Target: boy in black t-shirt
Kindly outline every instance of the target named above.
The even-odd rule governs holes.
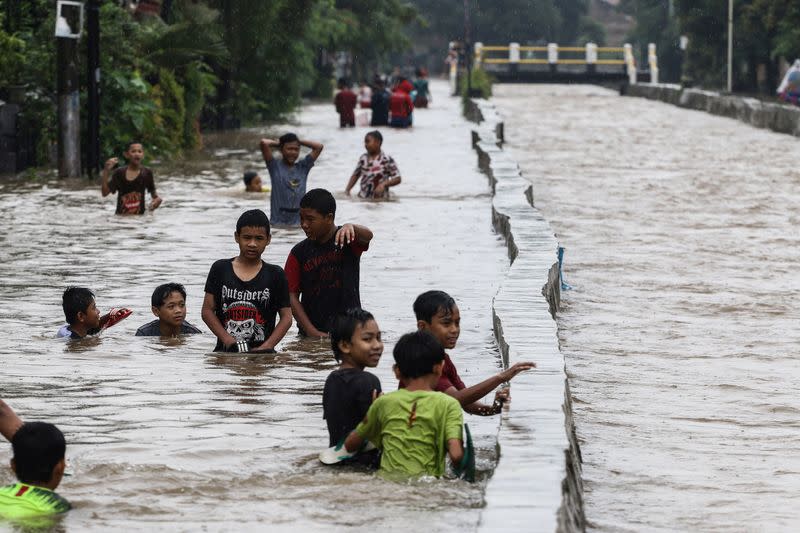
[[[300,213],[301,227],[307,236],[305,240],[294,246],[287,259],[285,269],[288,283],[291,306],[301,334],[318,338],[327,337],[333,317],[351,308],[360,307],[359,281],[360,257],[368,248],[373,235],[369,228],[349,223],[338,228],[334,222],[336,203],[331,193],[323,189],[312,189],[300,200]]]
[[[383,351],[383,345],[379,328],[372,314],[360,308],[353,308],[335,318],[330,332],[331,344],[335,359],[340,362],[339,368],[331,373],[326,380],[323,395],[323,410],[329,433],[329,446],[336,446],[362,421],[374,399],[382,393],[380,381],[375,375],[364,371],[365,367],[373,368],[377,366]]]
[[[113,193],[118,193],[116,214],[143,214],[145,210],[145,191],[149,192],[152,199],[149,209],[154,210],[160,206],[162,200],[156,192],[153,174],[149,168],[143,166],[144,151],[141,142],[130,142],[124,155],[128,161],[128,166],[117,168],[112,175],[111,171],[118,162],[118,158],[111,158],[106,161],[102,174],[101,189],[103,197]]]
[[[215,351],[252,352],[272,352],[291,326],[292,320],[286,278],[282,268],[261,261],[261,256],[271,239],[269,219],[262,210],[251,210],[242,214],[238,221],[234,236],[241,252],[235,258],[218,260],[211,267],[205,287],[205,295],[201,317],[218,339]],[[275,324],[276,315],[279,315],[279,322]]]

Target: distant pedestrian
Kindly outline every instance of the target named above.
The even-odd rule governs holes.
[[[374,90],[372,94],[371,103],[372,113],[371,126],[386,126],[389,122],[389,102],[392,94],[387,90],[384,80],[379,77],[376,77]]]
[[[409,128],[412,124],[413,102],[409,94],[414,87],[407,80],[403,79],[396,86],[391,96],[389,104],[391,116],[390,126],[397,128]]]
[[[350,88],[347,80],[341,78],[338,83],[339,90],[334,99],[334,104],[340,117],[340,127],[355,127],[355,115],[354,111],[357,103],[357,96]]]
[[[372,89],[367,83],[366,81],[362,81],[359,89],[358,98],[359,104],[362,109],[367,109],[371,108]]]
[[[427,108],[429,103],[430,95],[428,81],[428,71],[423,67],[416,70],[416,79],[413,84],[416,91],[414,103],[414,108]]]
[[[260,143],[263,158],[269,171],[271,183],[270,212],[270,224],[289,225],[298,226],[300,222],[300,201],[306,192],[306,186],[309,172],[324,148],[321,143],[312,141],[300,140],[295,133],[286,133],[277,141],[270,139],[262,139]],[[311,148],[311,153],[298,162],[301,146]],[[275,159],[272,153],[273,147],[278,147],[283,158]]]
[[[359,197],[377,199],[388,196],[389,188],[401,184],[401,178],[398,168],[393,158],[382,151],[383,138],[381,133],[377,130],[366,133],[365,142],[366,153],[359,158],[357,166],[348,183],[345,193],[349,195],[351,190],[358,181],[360,183]]]
[[[111,158],[106,161],[101,178],[101,190],[103,198],[110,194],[118,193],[116,210],[116,214],[143,214],[145,210],[145,191],[149,192],[152,200],[149,209],[154,210],[160,206],[162,198],[157,195],[152,171],[148,168],[143,166],[144,152],[143,146],[140,142],[132,141],[128,145],[124,155],[128,162],[127,166],[118,168],[112,171],[119,161],[116,157]]]

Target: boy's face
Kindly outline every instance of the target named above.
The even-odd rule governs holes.
[[[272,238],[267,232],[266,228],[262,227],[251,227],[247,226],[242,228],[240,232],[235,233],[235,239],[239,246],[240,250],[240,257],[251,259],[259,259]]]
[[[300,208],[300,221],[301,227],[309,239],[317,241],[323,238],[331,231],[331,227],[334,225],[334,215],[330,214],[324,215],[315,209],[311,208]]]
[[[381,148],[381,143],[377,139],[372,136],[368,135],[365,139],[364,143],[366,151],[370,154],[376,154],[380,152]]]
[[[357,367],[362,368],[369,367],[373,368],[377,366],[380,360],[384,347],[381,337],[381,333],[375,320],[368,320],[366,323],[357,325],[349,342],[347,341],[341,341],[339,347],[343,355],[343,359]]]
[[[280,149],[283,159],[288,163],[293,164],[298,159],[300,151],[300,145],[298,141],[293,141],[281,145]]]
[[[250,192],[261,192],[263,187],[261,177],[256,175],[250,182],[247,186],[246,190]]]
[[[100,324],[100,313],[96,306],[96,302],[92,300],[85,312],[78,312],[78,321],[86,326],[91,329],[94,328],[99,328]]]
[[[142,145],[138,143],[134,143],[129,146],[127,151],[125,152],[125,156],[127,160],[135,165],[139,165],[142,161],[144,156],[144,151]]]
[[[172,291],[160,307],[152,307],[153,314],[158,317],[160,321],[165,323],[173,327],[180,327],[185,319],[186,313],[185,299],[181,293],[177,291]]]
[[[432,318],[430,323],[423,320],[417,321],[418,329],[430,331],[445,349],[452,349],[455,347],[460,334],[460,313],[457,306],[454,304],[451,310],[440,308]]]

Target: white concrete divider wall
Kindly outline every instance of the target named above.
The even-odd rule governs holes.
[[[473,130],[473,143],[478,154],[480,166],[489,178],[493,188],[493,222],[498,232],[506,238],[511,266],[493,303],[494,332],[506,365],[528,360],[537,362],[537,370],[516,377],[511,386],[512,403],[509,413],[502,419],[498,437],[499,463],[486,489],[486,505],[479,524],[479,531],[573,532],[585,530],[579,447],[575,435],[570,396],[563,358],[559,350],[555,317],[559,305],[561,281],[557,256],[558,243],[548,223],[534,206],[532,184],[522,176],[518,166],[502,149],[503,125],[492,104],[482,101],[468,101],[466,115],[478,123]]]

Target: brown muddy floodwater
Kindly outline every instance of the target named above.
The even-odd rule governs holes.
[[[636,98],[620,98],[615,91],[586,86],[497,86],[495,102],[504,118],[508,147],[534,185],[535,204],[547,216],[566,251],[564,277],[575,289],[564,293],[558,320],[561,348],[566,360],[582,452],[586,513],[591,528],[600,531],[791,531],[800,526],[800,357],[800,139],[747,126],[737,121]]]
[[[171,168],[153,164],[163,206],[153,214],[125,219],[114,215],[114,199],[101,198],[98,186],[48,180],[0,184],[0,277],[3,289],[0,293],[0,395],[26,419],[52,421],[66,433],[69,474],[58,490],[76,507],[60,522],[65,531],[312,530],[474,530],[478,523],[486,478],[494,465],[498,418],[465,417],[475,434],[481,483],[447,480],[394,485],[368,474],[322,467],[316,455],[328,442],[321,406],[322,386],[335,361],[326,342],[300,340],[293,326],[275,356],[250,357],[213,355],[214,339],[200,319],[204,282],[212,261],[239,253],[233,238],[236,219],[245,209],[268,208],[268,196],[242,193],[241,173],[250,168],[265,170],[256,145],[261,134],[277,135],[289,129],[326,145],[308,185],[337,191],[337,222],[357,221],[374,229],[375,239],[362,260],[362,305],[375,314],[387,342],[377,373],[387,391],[397,387],[391,371],[393,341],[415,327],[411,304],[418,293],[436,287],[452,293],[462,309],[462,336],[453,356],[468,384],[498,371],[501,361],[492,335],[491,300],[508,265],[505,247],[491,229],[490,190],[471,153],[469,127],[460,116],[459,101],[447,97],[445,84],[434,84],[433,108],[416,112],[412,131],[384,131],[386,152],[396,158],[404,180],[392,202],[366,203],[341,193],[363,149],[364,128],[341,131],[332,105],[307,105],[290,125],[209,139],[208,155]],[[96,290],[98,307],[128,306],[135,314],[97,338],[71,345],[52,338],[64,319],[59,302],[64,287],[81,284]],[[171,280],[184,283],[188,291],[188,319],[207,333],[171,342],[132,336],[138,326],[152,319],[148,302],[154,286]],[[264,259],[282,266],[291,247],[305,237],[300,230],[275,229]],[[0,445],[0,465],[9,464],[10,445]],[[1,467],[0,483],[11,482],[10,470]]]

